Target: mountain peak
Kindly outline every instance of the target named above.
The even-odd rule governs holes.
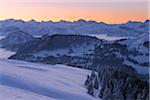
[[[148,19],[143,22],[145,23],[150,23],[150,20]]]
[[[78,23],[86,23],[88,21],[81,19],[78,20],[73,22]]]
[[[127,24],[132,24],[141,23],[143,22],[135,21],[128,21]]]
[[[32,19],[29,21],[27,22],[31,23],[38,23],[36,20]]]

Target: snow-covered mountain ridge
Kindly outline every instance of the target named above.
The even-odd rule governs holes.
[[[31,35],[38,36],[40,36],[46,34],[52,35],[53,34],[78,34],[83,35],[96,34],[104,34],[118,36],[135,36],[140,35],[144,33],[149,33],[149,20],[147,20],[144,22],[138,22],[130,21],[126,23],[122,24],[107,24],[102,22],[90,21],[80,20],[72,22],[63,21],[57,22],[47,21],[49,22],[37,22],[34,20],[29,21],[27,22],[20,20],[9,19],[7,20],[0,21],[0,35],[6,35],[11,32],[18,28],[23,31]]]

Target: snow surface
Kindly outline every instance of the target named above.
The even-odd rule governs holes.
[[[14,60],[0,59],[0,91],[2,91],[2,93],[0,93],[0,99],[5,100],[56,100],[54,99],[61,100],[94,100],[98,99],[91,96],[86,93],[87,91],[84,85],[84,81],[86,80],[86,76],[91,73],[89,70],[75,68],[63,65],[50,65],[34,63],[27,62]]]

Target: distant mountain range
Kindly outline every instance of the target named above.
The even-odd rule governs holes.
[[[53,35],[54,34],[78,34],[83,35],[96,34],[104,34],[116,36],[132,36],[132,37],[143,34],[144,33],[148,33],[149,31],[149,20],[146,20],[143,22],[130,21],[126,23],[122,24],[107,24],[102,22],[90,21],[80,20],[72,22],[64,21],[63,20],[58,22],[46,21],[48,22],[37,22],[34,20],[28,21],[26,22],[21,20],[7,19],[9,20],[4,20],[0,21],[0,35],[6,35],[15,31],[19,29],[18,28],[22,31],[34,36],[41,36],[45,34]]]

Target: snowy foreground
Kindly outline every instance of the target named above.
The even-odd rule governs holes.
[[[18,61],[0,59],[0,99],[3,100],[94,100],[98,99],[91,96],[86,93],[87,91],[84,85],[84,79],[85,81],[87,75],[90,74],[90,71],[82,69],[75,68],[63,65],[50,65],[33,63]]]

